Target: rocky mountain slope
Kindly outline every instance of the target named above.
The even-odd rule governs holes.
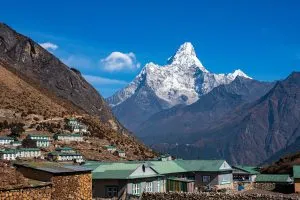
[[[199,131],[188,134],[188,140],[184,142],[190,142],[195,152],[200,152],[202,157],[224,158],[234,164],[259,164],[270,158],[280,152],[292,148],[292,151],[299,151],[300,148],[298,140],[300,135],[299,125],[300,121],[300,72],[294,72],[289,77],[282,81],[278,81],[268,93],[255,101],[242,106],[228,113],[216,121],[211,126]],[[176,152],[176,148],[172,147],[171,152]]]
[[[24,124],[25,132],[36,131],[31,128],[43,125],[52,126],[63,123],[65,118],[72,116],[80,117],[89,127],[89,135],[85,135],[86,139],[86,144],[73,144],[74,149],[78,149],[80,151],[90,159],[121,159],[117,156],[113,156],[108,152],[100,148],[99,144],[114,144],[120,149],[125,150],[128,159],[144,159],[155,156],[155,153],[140,142],[120,125],[100,95],[80,74],[77,70],[73,70],[62,63],[54,56],[30,39],[17,33],[6,25],[0,23],[0,121],[16,122]],[[10,130],[0,130],[0,135],[6,135]],[[56,132],[52,132],[45,130],[41,130],[48,134],[52,135]]]
[[[54,56],[31,39],[18,33],[5,24],[0,23],[0,61],[1,61],[11,68],[10,70],[20,74],[20,75],[29,79],[34,82],[42,88],[45,88],[60,97],[71,102],[78,107],[90,114],[99,116],[103,121],[113,123],[111,125],[120,129],[122,128],[115,119],[110,109],[106,104],[104,100],[94,88],[81,76],[80,72],[71,69]]]
[[[187,42],[180,46],[180,47],[174,55],[168,60],[168,64],[165,66],[160,66],[153,63],[147,63],[138,76],[126,87],[107,99],[107,102],[113,107],[113,111],[122,124],[131,130],[136,131],[141,123],[145,121],[151,116],[159,111],[179,105],[189,105],[195,102],[203,95],[207,94],[214,88],[222,84],[227,84],[233,81],[238,76],[250,78],[240,70],[237,70],[232,73],[226,74],[214,74],[205,69],[197,57],[194,48],[191,43]]]

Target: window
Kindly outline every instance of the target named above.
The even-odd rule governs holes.
[[[202,182],[205,183],[209,183],[210,181],[210,176],[203,176],[202,178]]]
[[[140,193],[140,184],[138,183],[133,183],[132,186],[132,194],[135,195],[139,195]]]
[[[157,183],[157,192],[160,192],[160,180],[158,180]]]
[[[106,197],[117,197],[118,195],[118,187],[116,186],[106,186],[106,191],[105,189],[106,195],[105,193]]]
[[[231,183],[230,179],[231,179],[229,174],[223,174],[225,175],[221,175],[221,184],[226,184]]]
[[[153,185],[152,182],[146,182],[146,186],[145,191],[148,192],[152,192]]]

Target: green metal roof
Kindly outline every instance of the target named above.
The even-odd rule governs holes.
[[[106,145],[105,148],[110,149],[114,149],[117,148],[113,145]]]
[[[99,165],[98,163],[98,167],[93,170],[92,173],[93,179],[126,179],[130,176],[129,175],[133,173],[133,171],[137,169],[140,164],[141,163],[120,163],[116,162],[118,163],[102,163]]]
[[[174,161],[150,161],[150,166],[156,171],[160,174],[165,174],[176,173],[187,172],[187,171],[184,167],[179,165]]]
[[[68,150],[69,151],[74,149],[70,147],[59,147],[55,149],[57,150],[56,151]]]
[[[38,148],[22,148],[18,149],[18,151],[40,151],[40,149]]]
[[[244,171],[250,174],[261,174],[259,173],[261,172],[257,171],[257,167],[253,166],[248,166],[238,165],[233,167],[236,168],[240,170]]]
[[[61,136],[65,136],[78,137],[82,137],[82,135],[78,134],[71,134],[61,133],[63,134],[57,134],[55,135],[56,137]]]
[[[27,135],[30,137],[46,137],[50,138],[50,136],[46,135],[42,135],[32,134]]]
[[[97,162],[89,161],[84,164],[84,167],[86,167],[93,170],[92,173],[92,178],[95,179],[130,179],[145,178],[162,176],[158,174],[144,176],[130,176],[140,165],[145,164],[146,166],[146,163],[137,161],[137,162],[133,161],[133,162],[129,161],[121,162]]]
[[[293,177],[296,178],[300,178],[300,165],[297,165],[293,166]]]
[[[1,136],[3,137],[0,137],[0,140],[14,140],[14,138],[5,136]]]
[[[61,156],[81,156],[81,154],[77,153],[70,153],[58,152],[54,151],[56,152],[50,152],[49,155],[53,155],[54,157],[54,155]]]
[[[16,150],[12,149],[7,149],[9,150],[0,151],[0,154],[15,154],[18,152]]]
[[[130,173],[131,174],[142,164],[148,165],[150,167],[156,172],[159,173],[156,176],[175,173],[179,173],[199,171],[212,172],[223,171],[221,168],[222,164],[226,161],[222,160],[175,160],[173,161],[135,161],[113,162],[102,162],[90,161],[86,162],[84,166],[93,170],[92,174],[94,179],[121,179],[140,178],[138,177],[129,177]]]
[[[261,183],[265,182],[280,183],[287,183],[292,182],[292,180],[288,174],[258,174],[255,180],[255,182],[263,182]]]
[[[189,172],[198,171],[213,172],[222,171],[220,169],[225,160],[172,160],[170,161],[150,161],[151,164],[150,164],[152,168],[156,171],[161,174],[167,174],[176,173]]]

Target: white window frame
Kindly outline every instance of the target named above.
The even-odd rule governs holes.
[[[140,193],[140,183],[133,183],[132,186],[132,194],[135,195],[139,195]]]
[[[230,179],[229,176],[226,175],[222,175],[221,185],[222,184],[229,184],[230,183]],[[227,178],[229,179],[226,179]]]
[[[153,182],[146,182],[146,184],[145,191],[148,192],[153,192]]]

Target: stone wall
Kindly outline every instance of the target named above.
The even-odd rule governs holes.
[[[254,188],[258,189],[271,191],[275,190],[276,186],[276,184],[274,183],[254,183]]]
[[[76,200],[91,200],[92,198],[92,177],[91,173],[85,173],[83,174],[72,175],[58,176],[53,176],[52,179],[53,186],[52,197],[53,200],[65,200],[69,199]]]
[[[51,185],[46,185],[48,186],[34,187],[18,188],[14,189],[4,190],[0,190],[0,199],[3,200],[25,200],[23,199],[30,200],[49,200],[53,199],[51,197],[52,190]]]
[[[274,196],[261,194],[235,194],[215,193],[143,193],[142,200],[203,200],[254,200],[295,200],[299,198],[288,197],[284,197],[283,195],[278,195]]]

